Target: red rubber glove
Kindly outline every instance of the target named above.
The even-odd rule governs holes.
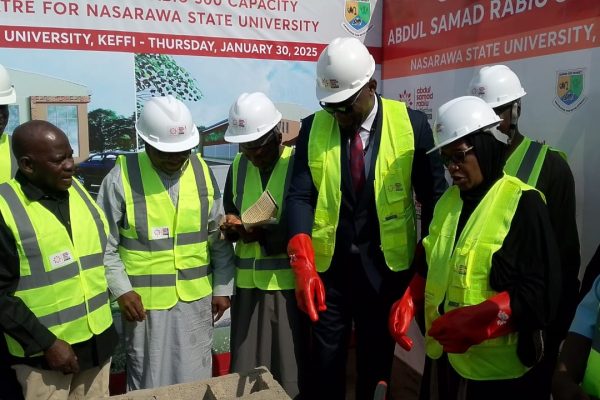
[[[290,260],[290,264],[295,274],[296,284],[295,293],[298,306],[303,312],[307,314],[314,323],[319,319],[318,313],[326,310],[324,286],[315,268],[314,255],[314,251],[311,239],[309,235],[301,233],[292,237],[288,243],[287,250]]]
[[[404,349],[408,351],[412,349],[413,341],[407,334],[410,325],[416,313],[423,309],[425,286],[426,280],[420,274],[415,274],[401,299],[395,302],[391,309],[388,321],[388,326],[390,333],[396,342]]]
[[[514,331],[511,320],[510,298],[508,292],[502,292],[477,305],[463,307],[452,310],[436,319],[429,330],[428,335],[435,339],[443,346],[443,350],[448,353],[464,353],[472,346],[480,343],[486,340],[506,335]]]

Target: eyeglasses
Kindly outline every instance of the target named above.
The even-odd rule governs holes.
[[[448,155],[443,152],[439,154],[443,163],[447,168],[451,163],[457,165],[464,164],[467,153],[468,153],[474,149],[474,145],[467,148],[468,149],[454,151],[452,154]]]
[[[341,103],[331,103],[319,102],[320,106],[327,112],[331,114],[339,113],[342,114],[348,114],[353,111],[353,107],[363,90],[367,86],[363,86],[354,96]]]

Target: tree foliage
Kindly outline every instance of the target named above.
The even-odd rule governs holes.
[[[135,115],[133,114],[129,117],[125,117],[118,114],[112,110],[104,109],[97,109],[88,113],[89,139],[90,152],[100,152],[114,150],[133,150],[135,147]]]
[[[198,101],[202,98],[202,94],[199,88],[196,79],[192,77],[188,71],[178,65],[172,56],[161,54],[135,54],[135,72],[137,100],[137,109],[139,113],[145,101],[151,97],[156,96],[164,96],[170,94],[181,100],[193,102]]]

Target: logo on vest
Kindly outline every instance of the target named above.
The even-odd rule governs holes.
[[[152,240],[163,239],[169,238],[169,227],[156,227],[152,228]]]
[[[53,269],[56,268],[62,267],[73,262],[74,258],[70,252],[71,251],[65,251],[50,255],[49,260],[50,258],[50,263]]]
[[[455,267],[456,273],[460,275],[466,275],[467,273],[467,266],[465,265],[459,265]]]

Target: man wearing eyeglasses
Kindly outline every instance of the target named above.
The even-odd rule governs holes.
[[[550,217],[560,255],[563,287],[557,320],[552,323],[546,333],[548,337],[544,358],[539,366],[530,373],[538,374],[538,380],[545,391],[547,399],[550,395],[550,388],[545,383],[551,380],[558,353],[559,345],[566,335],[577,306],[579,297],[579,288],[580,248],[575,213],[575,185],[573,176],[564,153],[524,136],[519,130],[518,121],[521,115],[521,100],[526,94],[517,75],[509,67],[502,65],[484,66],[475,73],[469,85],[469,93],[484,99],[502,120],[498,128],[508,139],[509,153],[504,170],[508,174],[516,177],[541,191],[545,196]]]
[[[180,100],[170,96],[152,98],[146,102],[136,124],[136,131],[145,144],[146,151],[119,157],[115,166],[102,182],[97,201],[107,214],[110,231],[104,262],[110,292],[117,301],[125,319],[124,330],[127,360],[127,389],[133,390],[163,386],[210,378],[212,374],[212,347],[213,325],[229,307],[233,286],[233,252],[230,243],[220,240],[218,225],[223,215],[220,193],[210,169],[200,156],[190,151],[199,144],[199,134],[188,108]]]
[[[316,94],[323,109],[303,120],[296,151],[296,159],[286,206],[294,212],[290,215],[288,252],[296,278],[296,296],[300,309],[307,313],[313,322],[311,381],[313,399],[345,399],[345,368],[348,344],[353,326],[356,334],[357,375],[356,399],[371,398],[379,380],[389,381],[394,352],[394,342],[387,328],[387,318],[394,299],[403,293],[414,272],[410,269],[417,243],[417,235],[413,189],[421,206],[421,233],[426,232],[435,202],[447,187],[439,154],[426,155],[426,151],[433,146],[433,137],[425,115],[418,111],[410,110],[402,103],[382,98],[376,94],[377,82],[373,77],[376,63],[365,46],[355,38],[336,38],[325,49],[318,59]]]
[[[262,365],[267,367],[291,398],[300,399],[302,394],[302,375],[305,371],[306,340],[308,324],[297,306],[294,292],[295,282],[286,251],[287,237],[287,217],[288,211],[283,202],[289,183],[294,157],[292,147],[282,146],[282,135],[278,126],[282,116],[270,99],[262,92],[242,93],[230,108],[228,129],[225,134],[225,140],[231,143],[239,143],[240,152],[235,158],[229,170],[224,191],[224,206],[227,221],[220,227],[228,240],[236,241],[236,293],[232,299],[231,318],[231,372],[243,372]],[[266,190],[278,206],[274,221],[245,229],[241,216],[259,200]]]

